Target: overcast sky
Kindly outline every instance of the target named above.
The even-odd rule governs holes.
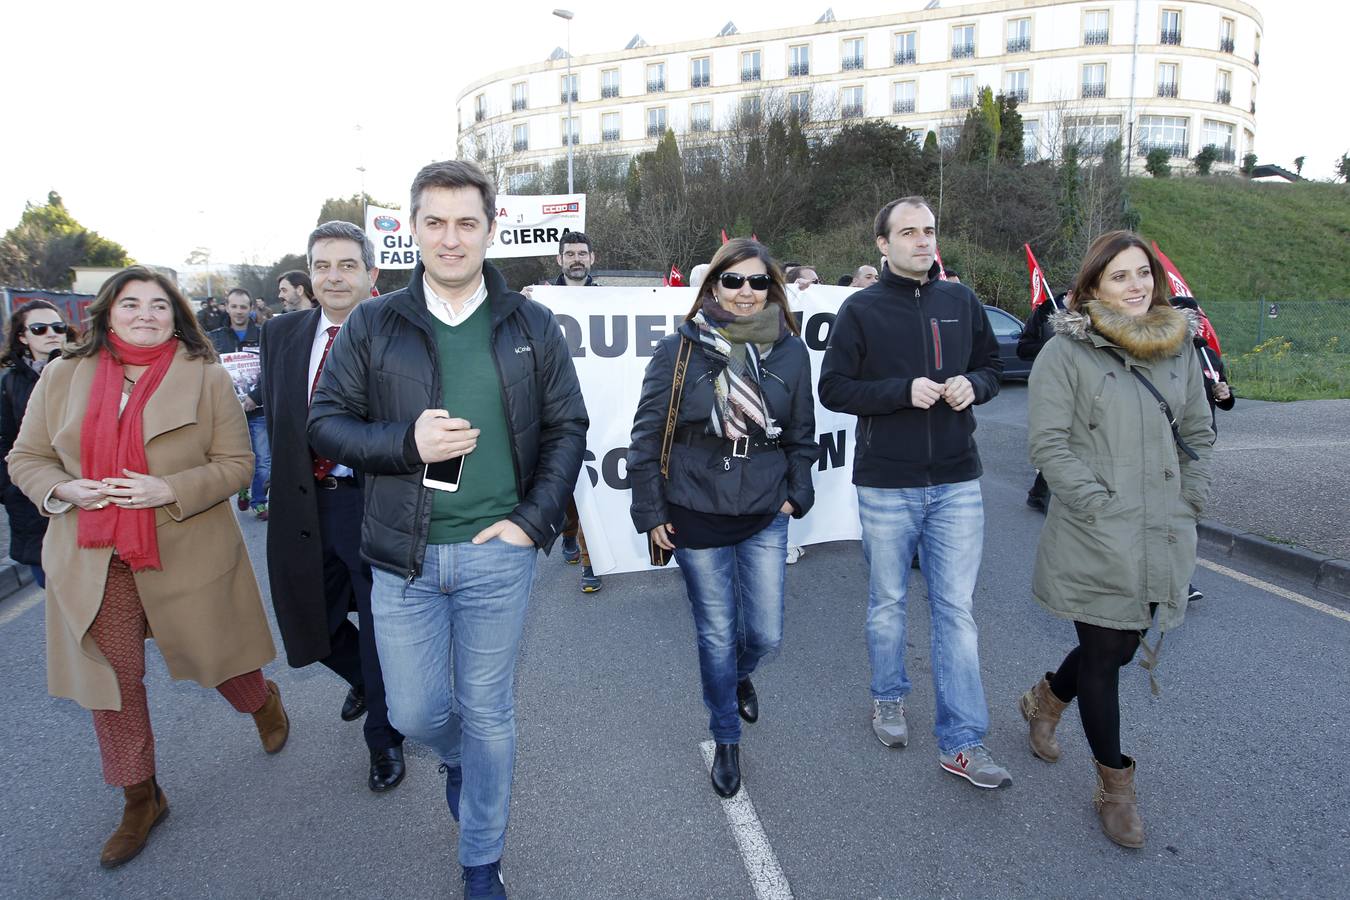
[[[406,205],[407,186],[422,163],[454,155],[455,97],[466,84],[493,71],[542,59],[566,40],[566,23],[550,15],[554,2],[465,3],[412,0],[389,4],[242,0],[208,4],[127,0],[118,3],[6,0],[0,13],[6,130],[0,149],[0,229],[12,228],[27,201],[40,202],[55,188],[80,222],[123,244],[137,261],[179,267],[193,246],[209,246],[214,261],[269,263],[285,252],[301,251],[324,198],[359,192],[364,164],[366,189],[376,198]],[[1292,167],[1293,157],[1306,154],[1305,176],[1330,178],[1335,160],[1350,147],[1350,122],[1344,112],[1350,60],[1343,43],[1350,32],[1350,13],[1340,0],[1256,0],[1264,19],[1257,145],[1260,160]],[[852,0],[781,0],[737,6],[711,0],[685,0],[677,5],[571,0],[573,55],[621,49],[636,32],[653,44],[715,35],[730,17],[742,32],[812,23],[829,5],[840,20],[922,7],[923,2],[856,2]]]

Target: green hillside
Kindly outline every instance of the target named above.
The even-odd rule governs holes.
[[[1141,216],[1140,232],[1157,242],[1182,273],[1203,303],[1216,300],[1279,300],[1350,299],[1350,185],[1321,183],[1258,183],[1232,177],[1205,178],[1130,179],[1129,201]]]

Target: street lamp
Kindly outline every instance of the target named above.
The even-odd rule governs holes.
[[[570,25],[574,15],[572,11],[564,9],[554,9],[552,14],[567,21],[567,45],[566,49],[567,59],[567,127],[566,131],[567,147],[567,181],[569,194],[574,193],[573,178],[573,137],[572,96],[571,60],[570,45]]]

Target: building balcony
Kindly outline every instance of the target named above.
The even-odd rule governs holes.
[[[911,65],[916,63],[917,57],[916,51],[912,49],[906,50],[899,50],[894,53],[894,65]]]
[[[710,85],[710,74],[692,74],[690,84],[691,88],[704,88]]]
[[[1188,158],[1188,149],[1186,143],[1171,143],[1142,140],[1137,143],[1137,155],[1141,157],[1147,157],[1151,151],[1160,149],[1166,151],[1170,158]]]
[[[863,115],[863,106],[860,104],[846,104],[841,107],[841,119],[861,118]]]
[[[616,130],[606,130],[602,131],[602,142],[618,142],[621,138],[620,130],[614,129]]]
[[[1250,113],[1255,116],[1256,113],[1256,104],[1254,100],[1250,104]]]
[[[842,60],[841,65],[843,71],[863,70],[864,66],[864,59],[861,57],[847,57]]]
[[[951,49],[951,59],[973,58],[975,55],[975,45],[972,43],[953,45]]]
[[[666,91],[666,82],[663,80],[649,80],[647,83],[647,93],[662,93]]]
[[[707,119],[694,119],[690,121],[689,131],[693,133],[704,133],[712,131],[711,121]]]
[[[1109,30],[1095,30],[1085,32],[1084,37],[1084,46],[1094,46],[1107,45],[1109,42]]]
[[[481,108],[475,110],[474,115],[474,122],[482,122],[486,117],[486,110]]]
[[[1092,98],[1102,98],[1106,97],[1106,87],[1105,83],[1088,82],[1081,85],[1081,97],[1085,99]]]
[[[620,94],[620,87],[617,85],[606,85],[601,88],[600,95],[602,99],[618,98]]]
[[[1230,104],[1232,98],[1230,90],[1224,89],[1218,89],[1216,92],[1216,97],[1215,102],[1219,104],[1226,105]]]
[[[1215,154],[1215,161],[1227,164],[1235,164],[1236,160],[1236,150],[1231,146],[1208,145],[1208,148],[1213,150]]]
[[[969,93],[963,94],[953,94],[950,98],[950,109],[970,109],[974,104],[974,95]]]
[[[893,100],[893,113],[898,114],[913,113],[916,109],[916,102],[914,98],[903,98]]]
[[[569,137],[571,144],[575,145],[580,143],[580,139],[579,134],[574,133],[570,135],[564,133],[561,137],[560,143],[565,146],[569,143]]]
[[[1161,98],[1176,98],[1178,95],[1178,86],[1176,82],[1162,82],[1157,85],[1157,96]]]
[[[1160,32],[1159,43],[1165,45],[1180,46],[1182,42],[1181,37],[1181,32],[1178,30],[1164,30]]]
[[[795,77],[806,76],[810,74],[810,66],[809,62],[802,62],[790,63],[788,70],[789,77]]]
[[[574,90],[572,91],[562,91],[560,95],[560,102],[563,103],[574,102],[572,103],[578,102],[578,92]]]
[[[529,150],[528,140],[517,140],[513,142],[513,152],[523,152]]]
[[[663,135],[666,129],[665,124],[652,124],[648,123],[646,130],[647,137],[659,137]]]
[[[1031,52],[1031,39],[1027,37],[1008,38],[1006,46],[1007,53],[1011,54]]]
[[[1233,54],[1235,50],[1235,39],[1231,38],[1221,38],[1220,44],[1219,46],[1220,52]]]
[[[1010,88],[1005,91],[1005,95],[1016,99],[1020,103],[1027,103],[1029,99],[1029,90],[1024,87],[1022,88]]]
[[[521,111],[527,109],[527,99],[518,98],[512,100],[512,111],[515,112]]]
[[[1257,50],[1254,54],[1254,65],[1259,67],[1260,63],[1260,54]]]
[[[742,68],[740,77],[741,82],[757,82],[761,80],[761,69],[757,67],[753,68]]]
[[[1079,157],[1101,157],[1104,153],[1106,147],[1109,141],[1103,140],[1086,140],[1072,144],[1076,149]]]

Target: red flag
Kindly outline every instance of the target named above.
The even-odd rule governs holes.
[[[941,260],[940,254],[935,248],[935,260],[939,267],[939,279],[944,281],[948,280],[946,272]]]
[[[722,244],[726,244],[729,241],[725,228],[722,228],[720,234]]]
[[[1200,327],[1199,334],[1206,341],[1207,345],[1217,353],[1222,353],[1218,336],[1209,319],[1202,309],[1197,305]]]
[[[1194,294],[1189,286],[1173,263],[1161,250],[1154,240],[1152,246],[1159,259],[1166,273],[1170,295],[1174,297],[1186,297],[1194,299]],[[1217,354],[1222,352],[1217,334],[1207,316],[1197,302],[1197,310],[1200,322],[1200,335]]]
[[[676,266],[672,264],[670,271],[666,279],[666,286],[686,286],[682,275]]]
[[[1049,300],[1055,307],[1059,306],[1045,276],[1028,243],[1024,245],[1030,277],[1031,291],[1031,309],[1035,309],[1043,302]]]

